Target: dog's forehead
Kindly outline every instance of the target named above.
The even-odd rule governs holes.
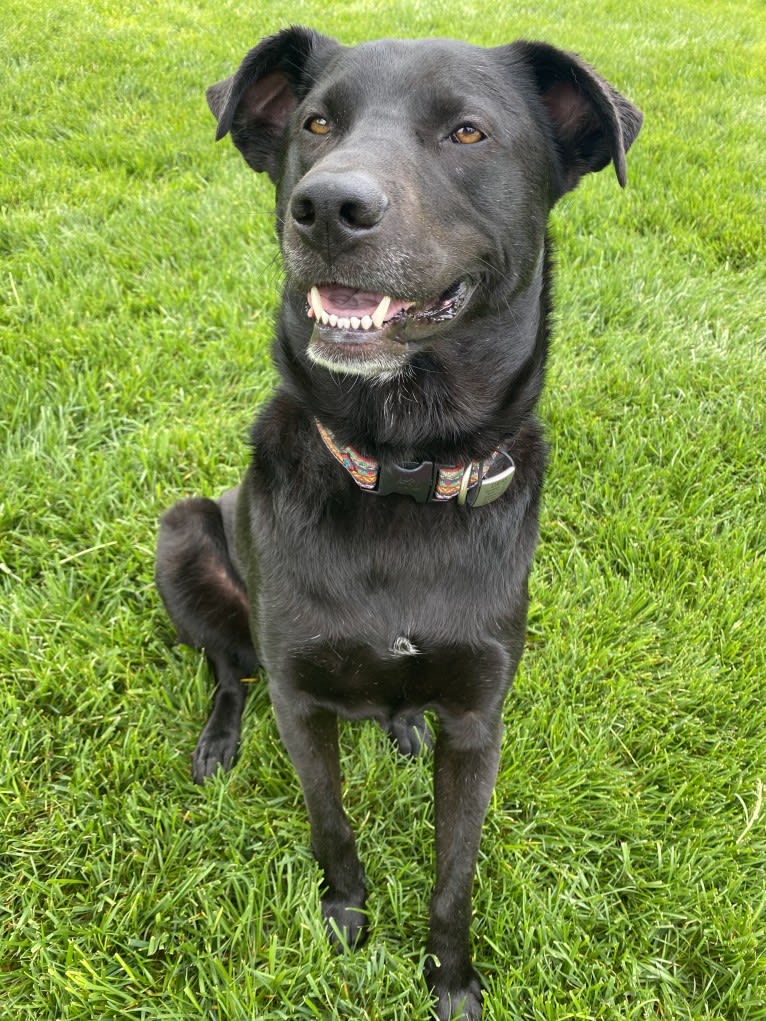
[[[321,93],[343,96],[347,93],[357,105],[368,100],[426,96],[432,101],[455,99],[462,96],[487,99],[494,93],[505,91],[505,83],[495,51],[456,40],[440,39],[412,40],[382,39],[343,49],[324,75],[318,78],[315,88]]]

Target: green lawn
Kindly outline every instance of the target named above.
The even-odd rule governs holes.
[[[483,840],[475,897],[474,950],[486,984],[486,1020],[766,1019],[766,843],[765,566],[766,224],[766,25],[760,0],[701,0],[499,5],[482,0],[324,6],[316,0],[121,5],[103,0],[5,0],[0,15],[0,465],[0,1017],[9,1021],[122,1018],[236,1021],[318,1018],[418,1021],[432,1016],[420,970],[432,866],[429,762],[402,765],[374,725],[343,730],[345,792],[370,881],[371,940],[356,956],[334,957],[324,942],[302,798],[277,734],[263,683],[253,686],[239,766],[200,789],[190,782],[190,755],[209,703],[209,678],[201,655],[177,646],[152,584],[155,520],[182,494],[215,494],[238,479],[247,458],[246,426],[275,381],[267,350],[281,275],[270,220],[272,189],[249,172],[228,142],[217,146],[202,89],[231,71],[249,44],[289,23],[311,24],[348,42],[385,34],[462,36],[488,45],[527,35],[579,51],[646,111],[645,127],[629,159],[629,188],[622,194],[610,172],[590,178],[557,208],[553,223],[559,254],[556,333],[543,412],[552,452],[532,594],[529,646],[510,702],[501,771]]]

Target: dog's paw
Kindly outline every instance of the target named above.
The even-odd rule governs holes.
[[[432,739],[422,713],[409,716],[399,715],[391,718],[385,728],[390,738],[402,754],[409,757],[417,757],[423,751],[432,747]]]
[[[206,726],[203,730],[198,741],[192,757],[192,778],[195,783],[201,784],[209,777],[213,775],[219,766],[225,771],[229,770],[236,756],[239,744],[239,731],[230,729],[210,728]]]
[[[441,968],[431,960],[426,963],[426,979],[430,989],[436,1000],[436,1015],[439,1021],[480,1021],[482,1014],[482,998],[481,985],[478,977],[472,968],[468,968],[468,974],[462,982],[449,983]]]
[[[367,913],[364,909],[364,900],[357,906],[346,904],[326,896],[322,901],[322,910],[328,938],[333,948],[340,952],[359,949],[367,939],[368,931]]]

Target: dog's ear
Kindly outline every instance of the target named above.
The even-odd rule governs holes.
[[[248,164],[256,171],[264,171],[276,182],[284,133],[289,119],[296,107],[313,83],[319,70],[341,46],[335,41],[302,27],[292,27],[265,39],[247,53],[239,68],[233,76],[209,87],[206,92],[208,104],[218,123],[216,141],[231,131],[232,139]]]
[[[620,186],[626,185],[625,154],[639,132],[643,119],[643,113],[578,57],[544,43],[523,41],[513,45],[512,49],[532,70],[537,87],[551,123],[559,167],[558,197],[575,187],[584,174],[602,169],[612,160]]]

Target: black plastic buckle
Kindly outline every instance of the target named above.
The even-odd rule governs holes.
[[[424,462],[387,465],[380,465],[376,494],[381,496],[395,494],[410,496],[417,502],[424,503],[432,499],[438,479],[438,474],[435,463],[430,461]]]

